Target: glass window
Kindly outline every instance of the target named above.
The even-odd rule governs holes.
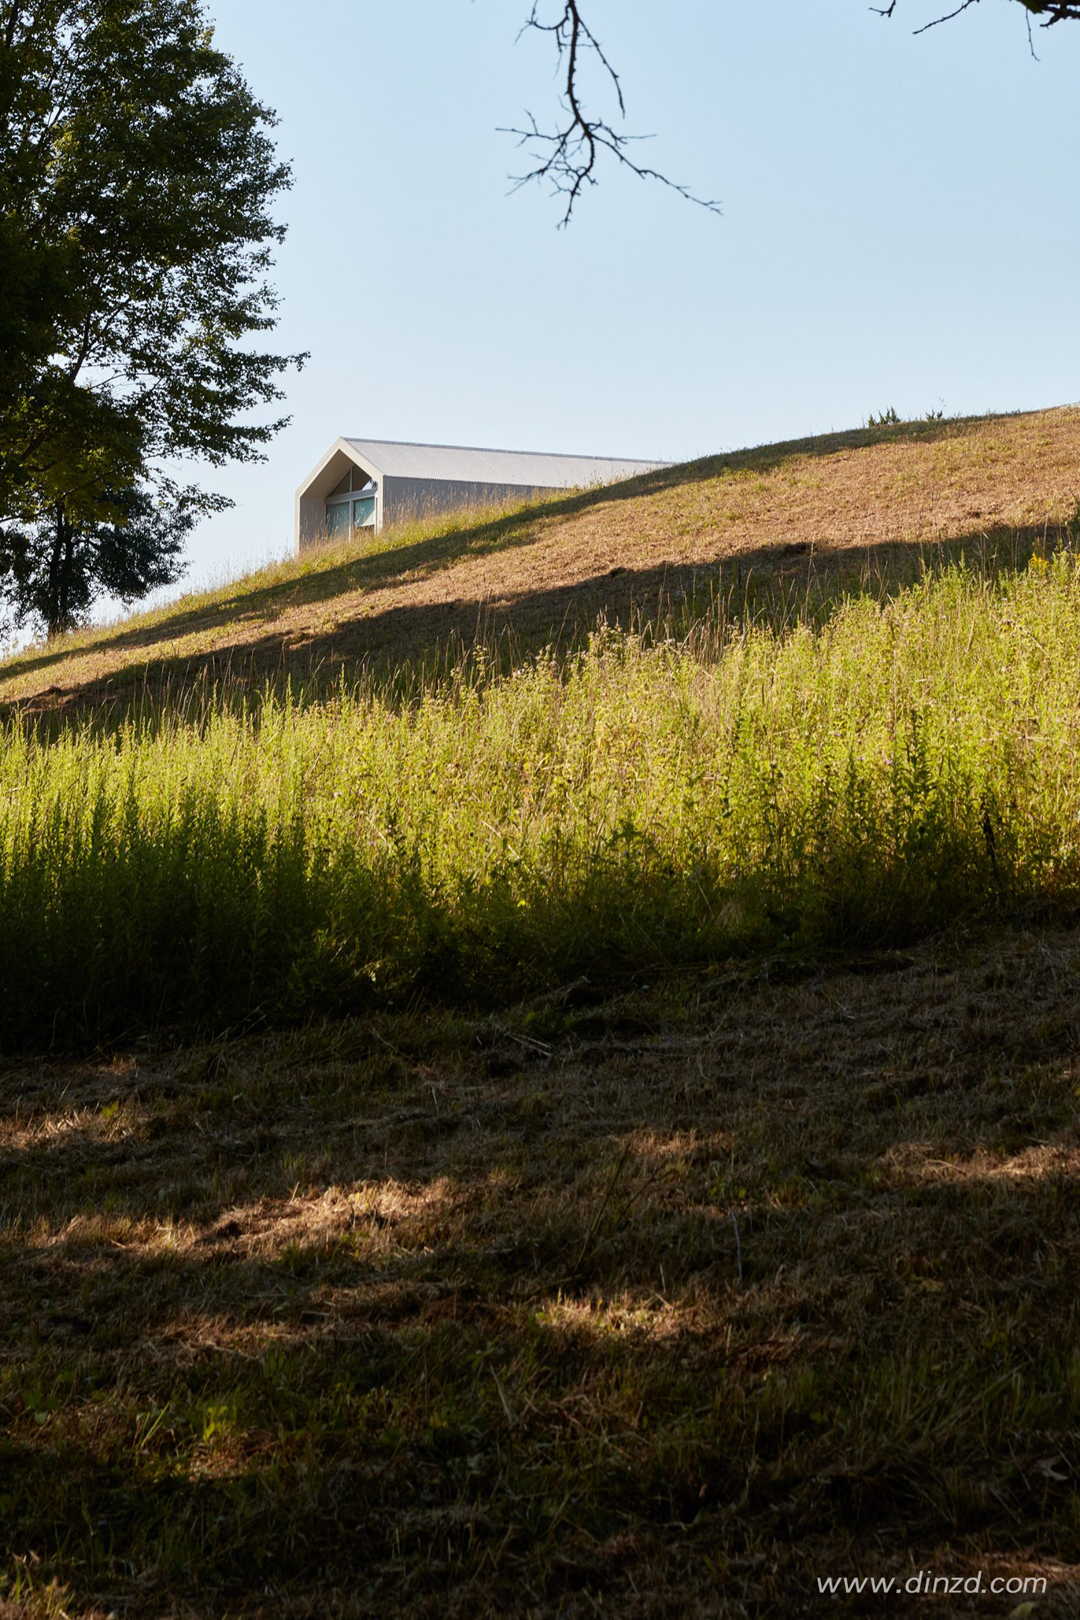
[[[330,498],[349,493],[350,489],[350,472],[347,472],[338,484],[330,493]]]
[[[361,468],[354,466],[352,476],[352,483],[351,488],[355,492],[367,489],[372,486],[372,481],[368,474]]]
[[[374,526],[376,499],[372,496],[365,499],[356,500],[352,503],[353,507],[353,527]]]
[[[347,536],[349,532],[350,505],[348,501],[326,504],[326,528],[329,538],[336,538]]]

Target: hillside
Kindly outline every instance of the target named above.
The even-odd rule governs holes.
[[[218,591],[19,655],[0,674],[0,1620],[383,1620],[620,1618],[1070,1620],[1080,1611],[1080,516],[1080,408],[976,421],[903,425],[723,456],[609,489],[304,555]]]
[[[23,653],[0,665],[0,703],[48,709],[102,701],[148,685],[173,690],[201,677],[263,678],[283,672],[333,678],[343,665],[396,665],[511,632],[518,645],[571,640],[592,628],[601,614],[613,622],[707,599],[751,579],[766,590],[800,592],[826,581],[908,577],[926,551],[1029,550],[1074,516],[1080,500],[1080,406],[1035,413],[867,429],[713,457],[598,491],[523,507],[507,514],[420,526],[365,543],[324,547],[166,608]]]

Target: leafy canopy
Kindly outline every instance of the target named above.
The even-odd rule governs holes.
[[[0,338],[0,571],[11,586],[16,552],[27,555],[27,525],[55,522],[123,530],[140,504],[134,493],[155,483],[166,506],[189,513],[224,503],[193,489],[179,491],[154,473],[163,457],[200,457],[214,465],[257,458],[282,421],[253,422],[251,410],[282,397],[277,378],[296,357],[263,350],[258,338],[275,324],[276,298],[267,280],[272,248],[284,235],[269,209],[290,178],[268,135],[275,115],[255,99],[235,64],[216,45],[198,0],[0,0]]]

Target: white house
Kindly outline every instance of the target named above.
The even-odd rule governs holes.
[[[323,538],[343,537],[362,527],[377,530],[403,520],[473,506],[499,504],[518,498],[616,482],[670,464],[661,462],[393,442],[342,437],[335,442],[297,490],[295,501],[295,537],[297,549]]]

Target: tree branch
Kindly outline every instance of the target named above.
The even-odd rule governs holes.
[[[1049,27],[1059,22],[1069,20],[1080,21],[1080,0],[1016,0],[1028,13],[1029,39],[1032,16],[1044,19],[1039,23],[1040,27]],[[956,8],[915,30],[918,35],[935,26],[954,19],[973,5],[978,4],[980,0],[963,0]],[[870,7],[883,17],[890,18],[896,11],[898,0],[891,0],[887,7]]]
[[[562,0],[562,13],[554,22],[542,22],[540,12],[541,0],[533,0],[531,11],[520,33],[532,30],[554,36],[558,66],[564,70],[562,104],[566,117],[552,132],[541,129],[532,113],[528,113],[528,128],[504,128],[501,132],[515,135],[537,160],[535,166],[524,174],[512,177],[514,191],[533,181],[550,183],[553,193],[567,199],[560,226],[567,226],[584,187],[597,184],[596,165],[604,152],[640,178],[655,180],[677,192],[681,197],[715,213],[721,212],[718,201],[702,199],[654,168],[636,163],[627,151],[632,142],[645,138],[627,135],[615,129],[604,117],[587,112],[580,85],[582,56],[590,51],[598,60],[614,90],[620,116],[626,116],[621,81],[583,17],[578,0]]]

